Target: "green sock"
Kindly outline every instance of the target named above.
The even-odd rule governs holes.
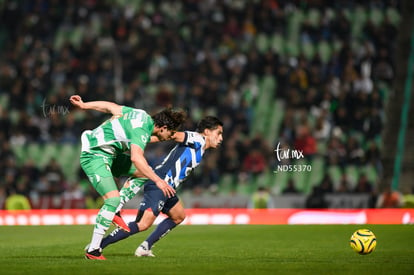
[[[139,191],[144,182],[148,179],[145,178],[130,178],[126,180],[130,182],[128,187],[122,187],[120,191],[120,202],[116,212],[119,212],[122,208],[126,202],[127,202],[135,196]]]

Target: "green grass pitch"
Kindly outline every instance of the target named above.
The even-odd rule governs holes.
[[[414,227],[409,225],[235,225],[179,226],[153,247],[156,258],[137,258],[133,256],[136,247],[150,232],[140,233],[106,248],[104,254],[108,261],[91,261],[83,258],[83,248],[89,241],[93,226],[0,226],[0,274],[221,274],[387,274],[414,274]],[[360,228],[370,228],[376,235],[378,243],[375,251],[369,255],[357,255],[350,247],[348,242],[352,232]]]

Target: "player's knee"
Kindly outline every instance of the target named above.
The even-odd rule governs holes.
[[[183,222],[186,217],[185,213],[184,211],[179,213],[173,217],[172,218],[172,219],[177,225]]]
[[[176,224],[179,224],[183,222],[185,220],[186,216],[185,212],[183,211],[181,215],[179,217],[179,222]]]
[[[106,204],[116,208],[119,206],[120,202],[120,197],[110,197],[112,198],[108,198],[103,202]]]

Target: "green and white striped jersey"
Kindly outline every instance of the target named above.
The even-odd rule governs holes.
[[[115,118],[109,119],[93,130],[88,130],[83,132],[81,137],[82,147],[82,151],[94,153],[100,153],[105,152],[111,155],[116,155],[130,150],[131,144],[137,144],[143,151],[149,141],[154,128],[154,123],[150,115],[143,110],[124,106],[122,108],[122,116]]]

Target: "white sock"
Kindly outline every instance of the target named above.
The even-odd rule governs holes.
[[[115,215],[114,211],[115,207],[109,206],[105,204],[104,204],[100,210],[96,218],[96,221],[95,226],[93,232],[92,239],[89,247],[88,252],[90,252],[96,249],[99,249],[100,247],[101,242],[106,231],[108,230]]]
[[[127,199],[124,203],[123,198],[124,198],[121,194],[120,198],[121,196],[121,201],[119,205],[116,210],[116,213],[120,212],[124,205],[128,200]]]
[[[98,231],[97,228],[95,228],[93,233],[91,242],[89,247],[88,252],[90,252],[92,251],[100,248],[100,245],[104,235],[104,233],[101,233],[99,229]]]

